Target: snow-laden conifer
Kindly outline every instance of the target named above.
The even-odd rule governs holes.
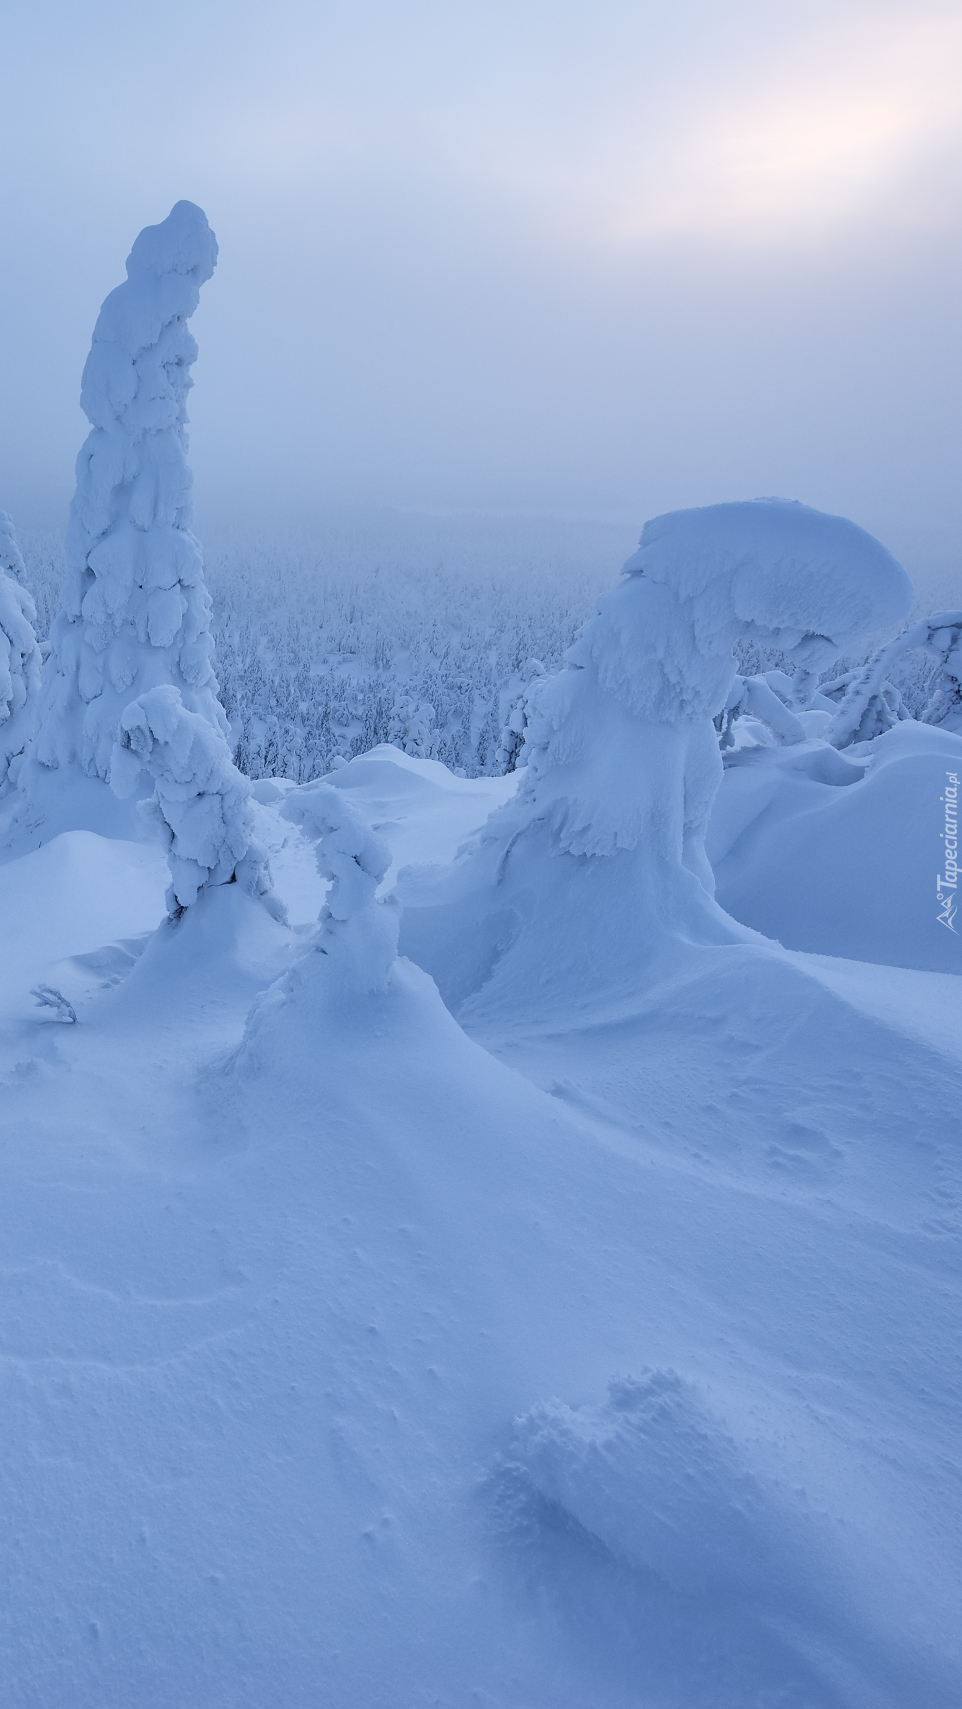
[[[545,678],[546,672],[540,660],[531,657],[524,666],[524,687],[512,700],[502,728],[499,745],[496,755],[496,766],[499,774],[507,774],[526,764],[525,743],[533,712],[533,707],[539,683]]]
[[[471,999],[473,1016],[538,1002],[568,1002],[572,986],[630,992],[661,953],[669,966],[682,944],[736,942],[746,933],[717,906],[704,838],[723,767],[713,720],[725,711],[735,680],[734,645],[744,639],[781,651],[811,688],[840,652],[906,616],[913,592],[904,571],[880,544],[852,523],[790,502],[765,500],[673,513],[649,522],[618,586],[603,596],[566,655],[566,668],[538,687],[526,736],[527,762],[516,794],[445,872],[410,872],[403,884],[403,950],[431,972],[452,1007]],[[769,696],[756,686],[756,703],[781,724],[786,708]],[[798,735],[785,717],[784,738]]]
[[[168,912],[175,917],[196,901],[200,889],[238,881],[279,919],[284,911],[274,895],[266,853],[253,836],[252,785],[233,765],[227,743],[220,731],[202,715],[185,709],[178,690],[169,684],[156,687],[129,703],[121,717],[120,737],[111,764],[112,786],[119,795],[134,785],[142,768],[155,780],[155,792],[142,809],[163,834],[172,880],[167,893]]]
[[[228,729],[211,664],[210,603],[203,581],[201,551],[192,529],[191,476],[187,465],[186,404],[197,347],[186,323],[198,305],[200,286],[213,275],[218,245],[200,208],[181,200],[162,223],[141,231],[127,261],[127,280],[108,295],[100,311],[82,380],[81,403],[92,427],[77,461],[77,481],[66,540],[67,572],[60,611],[51,629],[51,650],[35,754],[42,767],[57,768],[77,763],[89,776],[107,779],[124,707],[144,693],[168,683],[178,691],[186,708],[226,735]]]
[[[22,583],[24,566],[11,519],[6,512],[0,510],[0,789],[7,782],[14,782],[24,750],[34,731],[41,676],[41,656],[35,633],[36,612],[33,600]]]

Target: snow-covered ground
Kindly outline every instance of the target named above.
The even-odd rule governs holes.
[[[288,786],[260,784],[255,813],[292,926],[280,925],[238,885],[209,888],[177,924],[162,923],[168,868],[155,844],[69,831],[0,867],[2,1057],[3,1702],[78,1706],[487,1706],[954,1705],[962,1692],[958,1449],[960,997],[957,977],[784,951],[753,937],[694,950],[641,994],[567,1006],[451,1016],[426,973],[402,959],[384,990],[352,993],[297,972],[324,893],[309,835],[284,812]],[[383,746],[329,778],[390,847],[393,865],[443,861],[513,791],[516,777],[468,780]],[[41,984],[73,1003],[77,1025],[31,1002]],[[869,779],[838,792],[874,826]]]

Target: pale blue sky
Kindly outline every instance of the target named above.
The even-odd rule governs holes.
[[[292,511],[330,502],[644,516],[677,505],[777,492],[849,514],[873,527],[960,527],[959,165],[962,17],[956,4],[747,0],[434,3],[95,0],[6,0],[0,30],[3,100],[0,503],[15,512],[64,507],[84,426],[75,398],[94,320],[138,230],[185,196],[202,204],[221,242],[221,261],[193,325],[201,348],[192,403],[192,455],[201,505]]]

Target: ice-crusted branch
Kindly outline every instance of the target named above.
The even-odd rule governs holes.
[[[0,510],[0,789],[6,781],[14,782],[21,758],[34,732],[41,679],[41,655],[35,632],[36,612],[33,600],[21,582],[24,566],[11,519],[6,512]]]
[[[172,882],[167,893],[168,912],[175,918],[195,901],[202,888],[239,881],[249,893],[263,901],[275,918],[282,919],[285,911],[274,894],[266,853],[254,837],[250,782],[233,765],[225,738],[204,717],[185,708],[176,689],[164,684],[135,699],[122,713],[120,739],[112,757],[111,782],[118,795],[135,786],[142,768],[155,779],[155,792],[143,809],[161,831],[167,847]]]
[[[737,676],[722,713],[716,717],[716,727],[720,727],[720,746],[723,750],[731,744],[731,731],[734,720],[741,716],[751,716],[765,725],[781,745],[793,745],[806,739],[806,731],[796,714],[776,692],[764,676],[743,677]]]

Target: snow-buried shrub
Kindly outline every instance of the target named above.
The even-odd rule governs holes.
[[[402,949],[431,972],[454,1007],[487,985],[480,1007],[531,1008],[532,997],[568,1004],[572,992],[635,989],[643,968],[670,940],[709,944],[748,936],[716,906],[703,840],[723,768],[713,719],[725,706],[735,680],[735,642],[747,638],[779,649],[810,682],[844,649],[904,616],[912,604],[912,588],[903,570],[879,544],[855,525],[792,503],[765,500],[676,513],[650,521],[618,587],[606,594],[566,655],[566,669],[538,686],[527,713],[526,764],[516,799],[498,812],[450,870],[409,874],[403,881]]]
[[[390,850],[372,831],[343,792],[320,780],[289,792],[281,812],[315,842],[318,872],[331,883],[309,947],[291,969],[257,998],[249,1014],[240,1046],[227,1063],[228,1070],[260,1082],[287,1058],[296,1074],[313,1072],[313,1055],[345,1028],[368,1030],[372,1003],[407,1006],[397,980],[398,909],[395,900],[378,901],[376,891],[390,864]]]
[[[316,857],[319,874],[330,881],[330,889],[319,917],[319,928],[311,948],[330,959],[331,970],[340,986],[355,992],[373,992],[385,988],[396,957],[398,934],[398,912],[394,903],[377,901],[376,892],[391,863],[388,845],[371,830],[343,792],[321,781],[290,792],[281,811],[283,816],[298,824],[309,838],[316,841]]]
[[[196,901],[200,889],[239,880],[251,894],[262,899],[278,919],[283,911],[273,894],[267,856],[254,838],[250,782],[234,767],[225,737],[202,716],[186,709],[173,686],[161,685],[129,704],[121,716],[120,740],[112,756],[112,786],[119,795],[135,787],[142,768],[155,779],[155,792],[141,809],[161,831],[167,847],[172,882],[167,892],[167,908],[174,917]]]
[[[32,598],[22,583],[24,567],[10,516],[0,510],[0,787],[15,780],[21,757],[34,731],[41,676],[41,656],[35,633],[36,611]]]
[[[61,609],[50,630],[51,651],[35,757],[50,769],[77,762],[88,775],[106,779],[124,708],[139,695],[166,682],[176,687],[188,709],[225,734],[228,728],[211,665],[210,602],[203,583],[201,550],[192,533],[191,475],[186,462],[186,404],[197,347],[186,323],[198,305],[200,287],[213,274],[218,246],[201,209],[182,200],[164,222],[140,232],[127,261],[127,280],[108,295],[100,311],[82,381],[81,404],[93,427],[77,460],[77,483],[66,539],[67,569]]]

